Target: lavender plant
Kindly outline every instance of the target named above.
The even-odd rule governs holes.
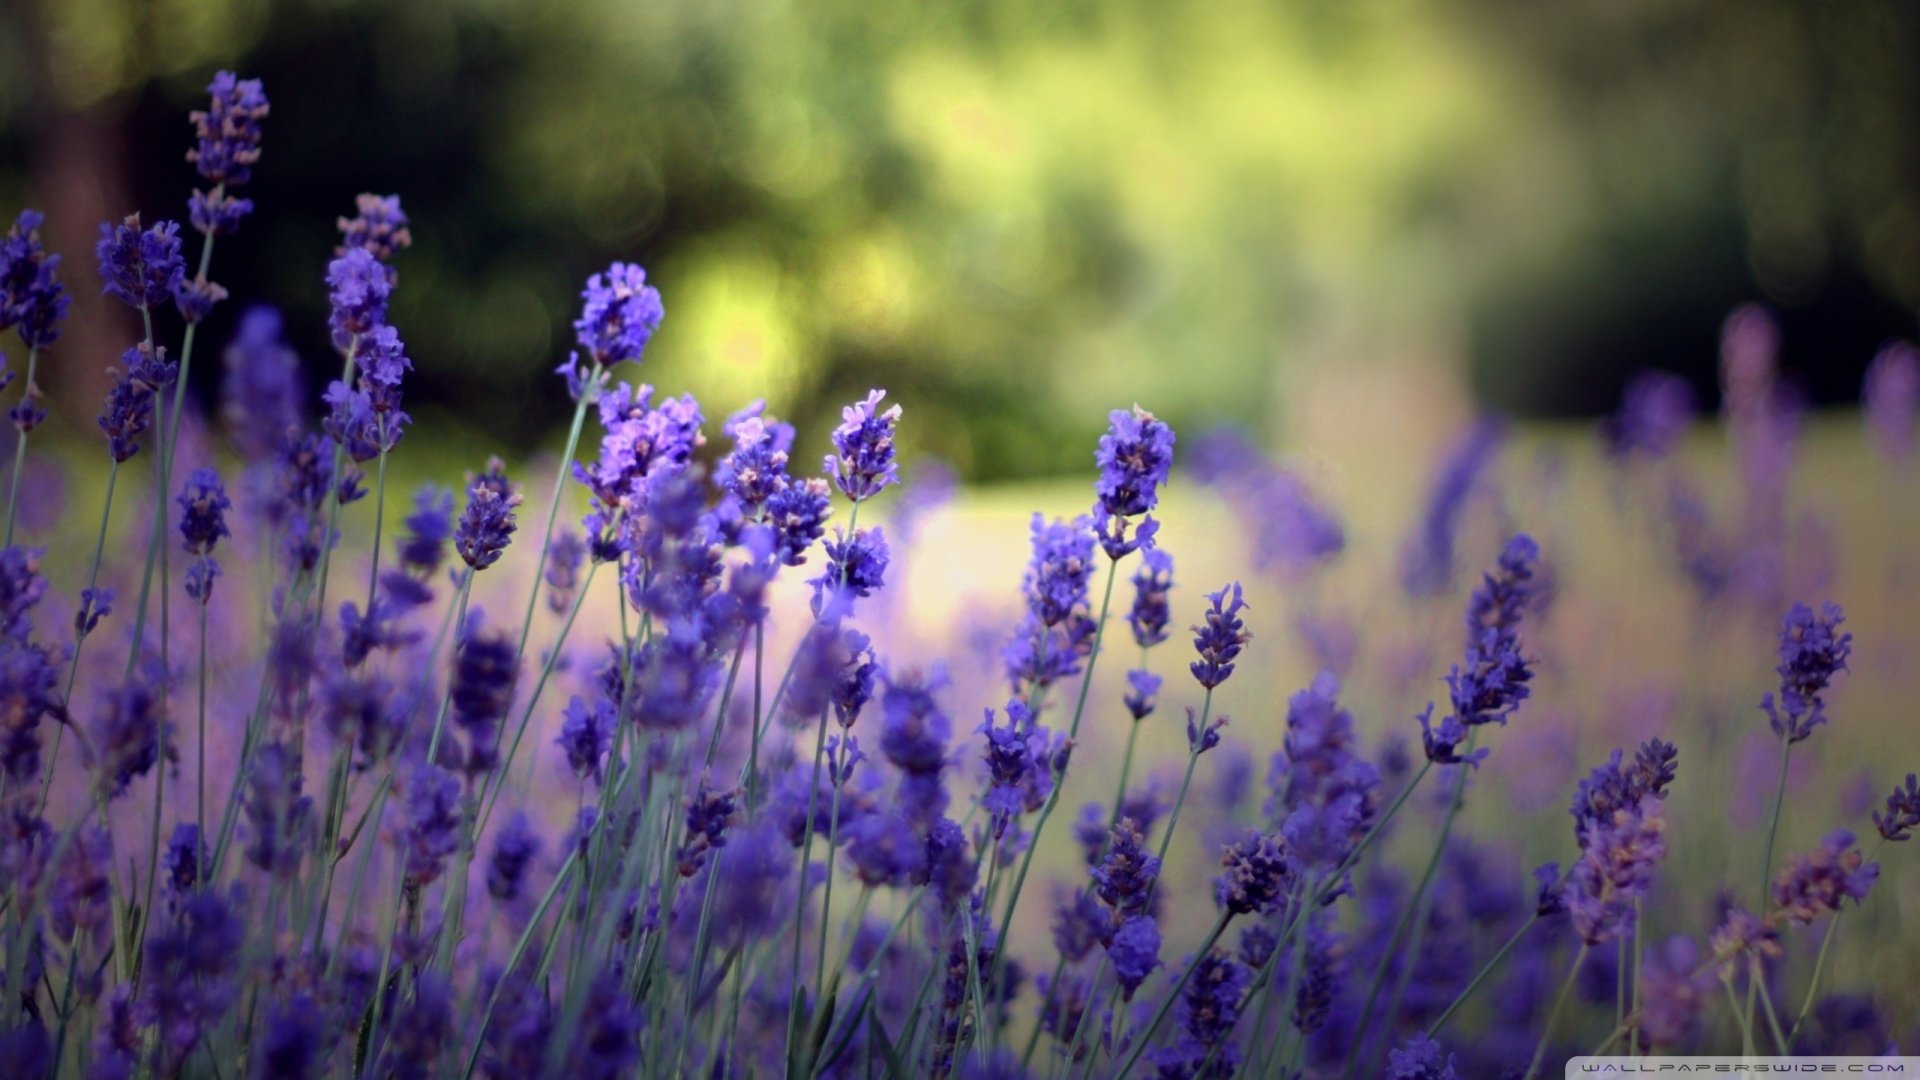
[[[884,603],[924,530],[922,502],[889,509],[908,414],[879,388],[846,407],[817,476],[794,472],[799,433],[756,402],[730,415],[711,449],[700,402],[627,381],[666,316],[661,293],[631,261],[588,277],[559,387],[576,405],[553,487],[524,492],[497,458],[452,490],[428,484],[387,536],[388,467],[410,426],[402,386],[416,362],[388,317],[412,227],[396,196],[362,195],[317,266],[340,370],[316,404],[269,308],[249,311],[222,358],[226,471],[184,391],[198,328],[227,291],[207,278],[213,246],[254,210],[234,193],[262,160],[263,87],[221,72],[193,121],[192,268],[173,222],[102,224],[97,256],[103,288],[143,316],[98,419],[108,455],[92,549],[17,544],[28,438],[47,418],[35,374],[60,337],[68,297],[28,210],[0,243],[0,318],[27,346],[0,579],[0,1076],[497,1077],[570,1076],[1529,1077],[1576,1050],[1822,1050],[1868,1037],[1913,1048],[1880,1001],[1830,989],[1842,915],[1873,902],[1883,849],[1920,829],[1920,793],[1911,774],[1871,814],[1871,848],[1843,826],[1776,866],[1778,835],[1820,804],[1790,789],[1791,750],[1844,710],[1835,683],[1854,653],[1839,606],[1791,606],[1778,633],[1776,687],[1761,703],[1780,761],[1764,835],[1720,835],[1686,791],[1712,768],[1718,732],[1682,724],[1610,755],[1572,788],[1573,844],[1529,872],[1512,817],[1489,822],[1482,796],[1536,765],[1492,737],[1562,724],[1528,703],[1583,663],[1548,630],[1554,563],[1504,516],[1492,551],[1463,526],[1497,478],[1505,426],[1480,421],[1447,454],[1395,564],[1373,569],[1428,611],[1469,552],[1490,566],[1469,596],[1443,702],[1379,730],[1365,720],[1412,706],[1378,690],[1390,661],[1348,659],[1268,709],[1283,676],[1252,634],[1276,589],[1257,576],[1186,601],[1161,530],[1177,441],[1171,426],[1138,406],[1113,411],[1093,453],[1094,501],[1085,516],[1031,518],[1030,555],[988,679],[925,655]],[[1297,589],[1366,547],[1304,482],[1238,435],[1198,440],[1196,473],[1253,538],[1258,567]],[[1785,497],[1762,483],[1791,433],[1772,400],[1770,323],[1750,311],[1728,323],[1728,397],[1753,501]],[[1636,382],[1603,433],[1608,468],[1672,468],[1694,416],[1686,386],[1659,375]],[[1767,887],[1695,911],[1671,849],[1696,831],[1763,865]],[[1911,348],[1888,348],[1868,380],[1869,430],[1889,459],[1907,455],[1913,408]],[[1671,515],[1675,587],[1701,580],[1710,509]],[[146,450],[154,469],[131,527],[112,528],[121,467]],[[169,531],[178,531],[193,655],[175,649]],[[1727,574],[1717,590],[1763,608],[1781,578]],[[1193,620],[1188,683],[1157,653],[1180,618]],[[1123,569],[1127,661],[1101,665]],[[1273,751],[1258,802],[1251,754],[1214,699]],[[1068,790],[1086,801],[1069,839],[1045,831]],[[116,589],[138,580],[137,603],[115,622]],[[578,458],[590,414],[601,438]]]

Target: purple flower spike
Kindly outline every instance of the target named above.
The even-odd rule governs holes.
[[[1627,385],[1619,411],[1602,425],[1602,444],[1608,456],[1618,462],[1626,462],[1638,456],[1657,462],[1670,455],[1684,437],[1694,418],[1696,410],[1695,394],[1686,380],[1666,372],[1650,371],[1637,376]]]
[[[133,308],[153,308],[171,300],[185,275],[177,224],[165,220],[150,228],[143,228],[138,213],[126,218],[119,226],[102,223],[96,254],[105,294],[115,296]]]
[[[843,421],[831,435],[837,454],[826,456],[824,468],[841,492],[854,502],[864,501],[900,480],[895,459],[894,433],[903,410],[897,404],[882,411],[879,405],[885,397],[885,390],[874,389],[866,399],[843,408]]]
[[[1216,902],[1227,911],[1236,914],[1267,913],[1276,909],[1292,884],[1295,874],[1292,859],[1282,838],[1249,832],[1241,841],[1228,847],[1222,855],[1223,872],[1215,881]]]
[[[574,323],[577,339],[595,369],[609,368],[624,362],[640,362],[646,347],[665,316],[660,293],[647,283],[645,270],[637,264],[614,262],[604,273],[591,275],[582,294],[582,313]],[[579,370],[577,354],[562,370],[571,384],[584,381],[588,373]]]
[[[1145,914],[1126,919],[1113,933],[1107,951],[1121,989],[1123,1001],[1131,1001],[1138,988],[1154,970],[1161,966],[1160,956],[1161,936],[1155,919]]]
[[[385,322],[392,285],[385,269],[366,248],[350,248],[329,263],[326,277],[330,309],[329,323],[336,348],[345,350],[352,346],[354,337],[368,333]]]
[[[1791,742],[1803,741],[1826,720],[1824,694],[1834,675],[1847,669],[1853,635],[1837,631],[1844,618],[1841,607],[1828,601],[1817,615],[1804,604],[1795,604],[1783,621],[1777,671],[1781,679],[1778,697],[1771,693],[1765,694],[1760,707],[1768,714],[1773,733]]]
[[[195,146],[187,151],[187,160],[195,165],[199,175],[216,186],[211,194],[195,189],[189,203],[190,219],[196,230],[213,235],[231,233],[252,209],[251,200],[235,198],[224,189],[241,186],[251,179],[251,168],[260,160],[261,124],[271,109],[259,79],[241,80],[229,71],[220,71],[207,88],[211,100],[208,110],[191,112],[188,117],[195,130]]]
[[[1163,548],[1154,548],[1146,553],[1140,566],[1131,579],[1136,592],[1127,618],[1136,644],[1145,649],[1165,641],[1171,616],[1169,596],[1173,583],[1173,558]]]
[[[14,224],[0,241],[0,330],[15,326],[23,343],[30,348],[45,348],[57,339],[71,299],[58,279],[60,255],[47,253],[40,242],[38,230],[44,219],[42,213],[23,209]],[[37,394],[36,388],[28,387],[28,394]]]
[[[1866,423],[1876,449],[1888,461],[1901,461],[1911,456],[1914,450],[1916,415],[1920,413],[1920,349],[1910,342],[1896,341],[1885,346],[1870,364],[1863,383],[1862,402]]]
[[[1410,1037],[1403,1047],[1395,1049],[1389,1054],[1387,1080],[1458,1080],[1458,1073],[1454,1070],[1454,1056],[1446,1053],[1441,1045],[1423,1033],[1417,1033]]]
[[[1908,773],[1903,787],[1897,785],[1887,798],[1885,813],[1875,810],[1872,816],[1877,829],[1884,839],[1891,842],[1902,842],[1908,839],[1913,829],[1920,824],[1920,782],[1913,773]]]
[[[1194,645],[1200,659],[1190,664],[1190,670],[1200,685],[1210,690],[1224,683],[1233,673],[1235,661],[1252,635],[1245,628],[1239,613],[1246,609],[1240,583],[1233,582],[1214,593],[1206,594],[1211,606],[1204,615],[1204,624],[1191,627],[1195,634]]]
[[[470,479],[468,493],[468,502],[454,534],[455,548],[467,565],[476,570],[483,570],[497,562],[517,528],[515,512],[521,501],[521,495],[512,488],[506,476],[504,465],[498,458],[490,459],[486,471]]]
[[[1095,485],[1097,500],[1092,517],[1106,554],[1116,560],[1142,547],[1151,549],[1158,524],[1148,515],[1129,537],[1130,519],[1146,515],[1158,504],[1158,488],[1166,482],[1172,465],[1175,435],[1169,426],[1136,405],[1130,410],[1114,410],[1110,415],[1110,430],[1101,437],[1094,458],[1101,471]]]
[[[1879,863],[1867,863],[1855,843],[1854,834],[1843,828],[1828,834],[1813,852],[1793,857],[1772,883],[1773,902],[1792,924],[1804,927],[1822,915],[1839,912],[1843,900],[1852,899],[1857,904],[1864,900],[1879,876]]]
[[[412,238],[407,215],[402,211],[399,195],[380,196],[370,193],[363,193],[355,197],[356,213],[352,218],[340,217],[335,224],[342,235],[336,255],[345,255],[349,249],[364,249],[384,265],[390,282],[396,275],[390,263],[396,254],[412,245]]]

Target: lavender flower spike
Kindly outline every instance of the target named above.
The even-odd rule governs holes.
[[[207,88],[210,99],[209,109],[190,113],[189,118],[195,129],[195,146],[186,153],[199,175],[216,186],[211,194],[195,189],[189,203],[190,219],[195,229],[209,235],[232,233],[253,207],[250,200],[235,198],[226,189],[243,185],[251,179],[251,169],[260,159],[261,122],[271,110],[260,79],[242,80],[229,71],[220,71]]]
[[[483,570],[493,565],[504,551],[517,527],[515,512],[523,497],[508,483],[503,462],[495,458],[490,460],[485,472],[472,478],[469,484],[469,501],[454,533],[455,548],[467,565],[476,570]]]
[[[47,347],[57,339],[71,299],[58,279],[59,255],[46,253],[37,234],[44,215],[30,209],[22,210],[14,224],[0,240],[0,330],[15,326],[23,343],[31,349]],[[26,393],[36,394],[36,388],[29,386]]]
[[[1094,524],[1108,557],[1118,559],[1141,547],[1151,548],[1158,524],[1148,515],[1129,538],[1129,519],[1146,515],[1157,505],[1159,486],[1166,482],[1172,465],[1175,435],[1169,426],[1136,405],[1130,410],[1114,410],[1110,415],[1110,429],[1100,440],[1094,458],[1101,471],[1095,486],[1097,500],[1093,513]]]
[[[1795,604],[1783,620],[1779,650],[1780,662],[1776,669],[1781,679],[1778,697],[1770,692],[1764,696],[1760,707],[1768,714],[1773,733],[1793,743],[1807,739],[1814,729],[1826,721],[1823,696],[1834,675],[1847,669],[1853,635],[1837,631],[1845,616],[1839,606],[1828,601],[1817,615],[1804,604]]]
[[[102,223],[96,253],[105,294],[114,296],[136,309],[153,308],[171,299],[183,279],[184,269],[177,224],[165,220],[150,228],[143,228],[138,213],[126,218],[119,226]]]
[[[887,392],[875,388],[863,401],[844,407],[842,423],[831,435],[838,454],[826,456],[824,469],[843,493],[856,503],[872,497],[888,486],[899,482],[898,468],[895,459],[894,432],[903,410],[897,404],[883,411],[879,407]]]
[[[1204,617],[1204,625],[1194,625],[1194,646],[1200,658],[1189,666],[1201,686],[1211,690],[1225,682],[1234,671],[1234,662],[1251,636],[1238,615],[1245,607],[1240,583],[1234,582],[1207,597],[1211,605]]]

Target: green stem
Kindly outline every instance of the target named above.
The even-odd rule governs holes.
[[[472,1038],[472,1044],[462,1073],[463,1077],[471,1077],[484,1043],[484,1035],[509,977],[520,961],[552,902],[569,879],[573,865],[578,855],[577,845],[570,850],[532,916],[518,938],[495,985]]]
[[[198,750],[197,795],[196,882],[205,882],[208,854],[206,840],[207,657],[208,604],[203,600],[200,605],[198,624]]]
[[[797,880],[801,883],[801,896],[796,902],[796,914],[791,952],[790,981],[795,997],[795,1005],[789,1011],[783,1060],[792,1062],[799,1015],[798,1001],[804,989],[800,980],[800,962],[803,935],[800,931],[801,914],[804,910],[805,881],[810,863],[814,832],[813,825],[817,808],[818,784],[824,752],[828,711],[823,709],[818,720],[811,781],[807,801],[805,836],[802,846]]]
[[[565,449],[558,465],[548,511],[542,530],[538,560],[534,568],[532,585],[529,591],[516,657],[523,655],[528,641],[540,591],[551,537],[565,490],[565,486],[576,454],[588,406],[594,400],[606,377],[606,372],[596,370],[581,393],[572,418]]]
[[[1416,913],[1424,910],[1424,898],[1434,879],[1456,817],[1470,766],[1462,764],[1457,766],[1459,772],[1442,827],[1420,882],[1388,941],[1370,985],[1342,1075],[1351,1076],[1355,1067],[1388,967],[1398,955],[1399,944],[1414,921]],[[1471,754],[1478,731],[1474,729],[1469,735],[1467,750]],[[1410,972],[1414,964],[1414,956],[1406,957],[1406,970]]]
[[[1537,911],[1526,919],[1521,926],[1479,971],[1467,986],[1425,1032],[1429,1038],[1434,1038],[1457,1010],[1469,1000],[1479,987],[1500,965],[1539,917]]]
[[[18,433],[15,458],[13,465],[6,512],[5,547],[12,547],[15,529],[17,498],[27,451],[29,434],[25,427],[21,427]],[[22,409],[31,409],[36,395],[35,380],[38,350],[37,346],[30,348],[24,389],[22,393],[21,404]]]
[[[1054,777],[1053,789],[1040,811],[1014,879],[1014,883],[997,925],[1004,937],[1020,900],[1034,856],[1040,845],[1041,836],[1059,800],[1064,783],[1064,767]],[[1068,729],[1068,745],[1074,745],[1084,712],[1089,690],[1101,652],[1101,646],[1110,610],[1119,560],[1110,560],[1100,614],[1073,716]],[[988,980],[991,985],[997,980],[1007,949],[1003,947],[995,950],[992,977]]]
[[[1768,898],[1768,890],[1771,883],[1773,858],[1788,772],[1789,757],[1792,743],[1788,737],[1782,736],[1781,751],[1776,790],[1770,815],[1763,861],[1757,910],[1765,910]]]
[[[1749,954],[1748,960],[1750,984],[1758,984],[1763,1011],[1778,1052],[1783,1056],[1789,1054],[1788,1041],[1782,1030],[1777,1013],[1771,999],[1771,992],[1765,985],[1757,958]]]
[[[1580,969],[1588,953],[1590,946],[1583,944],[1576,957],[1549,1013],[1528,1070],[1523,1080],[1533,1080],[1544,1060],[1555,1026],[1573,987]]]
[[[87,593],[93,592],[97,586],[120,462],[114,461],[110,466],[95,548],[88,576]],[[67,724],[63,723],[55,727],[54,738],[43,773],[39,798],[35,813],[36,817],[44,812],[48,799],[62,740]],[[71,715],[72,696],[84,642],[89,635],[77,631],[61,701]]]

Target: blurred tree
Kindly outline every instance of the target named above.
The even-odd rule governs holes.
[[[1841,6],[1575,3],[1548,15],[1502,0],[1356,5],[1266,2],[881,5],[845,0],[633,4],[619,0],[160,0],[16,0],[1,19],[0,78],[0,195],[44,204],[83,294],[93,222],[128,209],[178,216],[188,185],[185,115],[216,65],[264,76],[274,103],[252,219],[214,265],[238,299],[209,328],[219,341],[249,298],[283,303],[318,384],[332,367],[320,331],[330,226],[359,190],[399,191],[417,226],[394,313],[420,368],[411,397],[518,449],[552,435],[566,408],[550,369],[565,357],[578,282],[613,257],[641,260],[664,291],[669,314],[643,376],[725,410],[762,394],[822,442],[825,419],[869,385],[886,385],[917,414],[908,435],[978,478],[1078,468],[1106,408],[1138,399],[1184,425],[1221,417],[1277,426],[1302,378],[1352,366],[1390,381],[1410,364],[1472,365],[1489,400],[1526,411],[1604,408],[1624,368],[1712,363],[1711,328],[1730,303],[1755,294],[1816,310],[1855,284],[1815,333],[1852,375],[1920,295],[1913,161],[1913,15],[1892,0]],[[63,348],[65,369],[101,368],[112,337]]]

